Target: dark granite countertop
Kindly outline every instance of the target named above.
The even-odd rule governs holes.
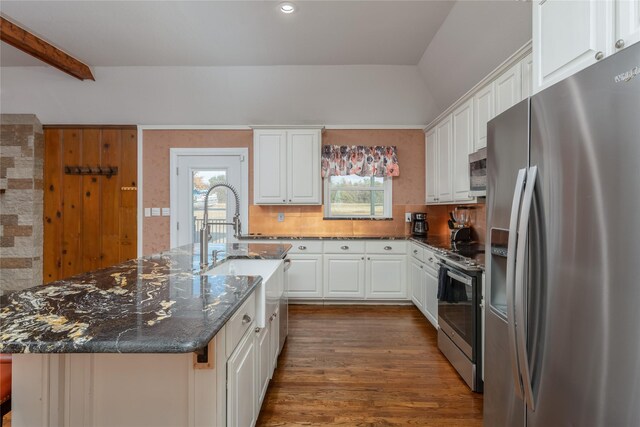
[[[273,235],[251,234],[240,236],[240,240],[406,240],[409,236],[404,235],[392,236],[355,236],[351,235],[339,236],[313,235],[296,236],[290,235]]]
[[[0,353],[171,353],[191,352],[203,347],[210,341],[254,290],[262,280],[260,276],[218,276],[200,275],[198,249],[189,245],[52,283],[6,294],[0,297]],[[281,259],[289,252],[290,244],[241,244],[210,245],[210,249],[222,250],[218,263],[234,258],[265,259]]]
[[[462,249],[455,246],[447,236],[430,236],[426,238],[412,236],[408,240],[436,249],[454,252],[459,254],[474,261],[481,269],[485,270],[485,256],[484,252],[478,252],[485,250],[482,246],[476,243],[476,249],[471,251],[471,254],[466,252],[463,244],[459,245]]]

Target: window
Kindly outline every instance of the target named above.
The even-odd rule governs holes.
[[[325,179],[325,218],[392,218],[391,202],[392,198],[392,177],[363,177],[355,175],[346,175],[344,176],[331,176]]]

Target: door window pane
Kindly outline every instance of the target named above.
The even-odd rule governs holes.
[[[205,197],[207,192],[211,186],[217,183],[222,183],[227,181],[227,174],[226,170],[192,170],[192,217],[193,243],[199,243],[200,239],[199,230],[201,229],[204,216],[204,209]],[[227,222],[228,215],[227,188],[221,187],[211,192],[208,202],[210,243],[227,243],[227,237],[228,227],[222,223]]]

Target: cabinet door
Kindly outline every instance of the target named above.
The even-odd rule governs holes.
[[[246,335],[227,361],[227,427],[240,427],[253,426],[257,420],[257,404],[258,400],[256,374],[256,366],[255,333],[250,331]]]
[[[424,312],[425,308],[424,307],[425,289],[423,285],[423,271],[420,263],[410,259],[409,264],[409,277],[411,297],[412,301],[421,312]]]
[[[468,195],[470,190],[469,171],[469,155],[473,150],[473,100],[471,99],[454,111],[452,116],[453,120],[453,174],[454,196],[454,201],[468,201],[474,199]]]
[[[533,60],[532,54],[528,54],[521,62],[521,100],[525,99],[531,96],[533,93],[532,89],[533,79],[532,72],[533,74]]]
[[[425,314],[434,327],[438,328],[438,302],[437,297],[438,281],[437,272],[429,268],[425,267],[423,273],[423,281],[425,289]]]
[[[435,127],[426,133],[425,138],[426,168],[425,166],[426,178],[426,203],[436,203],[438,198],[437,171],[437,130]]]
[[[521,91],[522,87],[521,78],[521,65],[518,63],[497,78],[494,84],[495,90],[495,115],[497,116],[517,103],[521,100]]]
[[[532,44],[534,60],[534,93],[577,72],[596,62],[600,58],[606,56],[612,41],[607,28],[611,19],[611,9],[614,3],[609,1],[589,0],[580,1],[550,0],[542,1],[536,0],[533,5],[533,13]]]
[[[287,203],[287,183],[286,179],[287,167],[287,135],[286,131],[276,130],[254,130],[254,204],[282,204]]]
[[[258,332],[254,332],[256,335],[257,371],[257,390],[259,395],[258,406],[258,412],[266,394],[270,377],[271,377],[271,356],[270,345],[271,335],[270,322],[267,322],[266,328],[259,328]]]
[[[297,204],[321,204],[320,149],[320,142],[321,130],[287,130],[288,198],[288,203]]]
[[[272,318],[270,326],[270,363],[269,378],[271,378],[274,370],[277,365],[277,360],[279,348],[279,318],[280,312],[278,307],[275,311]]]
[[[288,271],[288,298],[322,298],[323,294],[322,289],[322,255],[288,255],[288,258],[291,259],[291,266]]]
[[[372,255],[367,257],[366,288],[366,298],[371,299],[407,299],[406,266],[406,255]]]
[[[479,149],[487,146],[487,124],[494,116],[494,96],[493,83],[490,83],[489,85],[479,90],[474,97],[474,151],[480,150]]]
[[[449,202],[453,200],[452,145],[452,116],[448,115],[437,127],[437,157],[438,161],[437,180],[437,190],[438,196],[437,201],[440,203],[445,202]]]
[[[324,256],[324,298],[351,299],[361,299],[365,297],[364,286],[365,276],[363,255],[335,255],[332,254]]]
[[[616,3],[616,29],[615,46],[616,50],[622,49],[640,41],[640,0],[618,0]]]

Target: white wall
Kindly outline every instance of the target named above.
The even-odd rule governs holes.
[[[436,112],[424,117],[424,122],[428,123],[447,108],[523,45],[531,39],[532,15],[532,7],[530,2],[511,1],[457,1],[426,50],[418,66],[436,105]]]
[[[141,124],[236,125],[259,124],[412,125],[425,124],[425,118],[439,113],[416,66],[248,66],[244,67],[97,67],[93,69],[96,81],[79,81],[50,67],[1,67],[0,72],[0,110],[4,113],[33,113],[45,124]]]

